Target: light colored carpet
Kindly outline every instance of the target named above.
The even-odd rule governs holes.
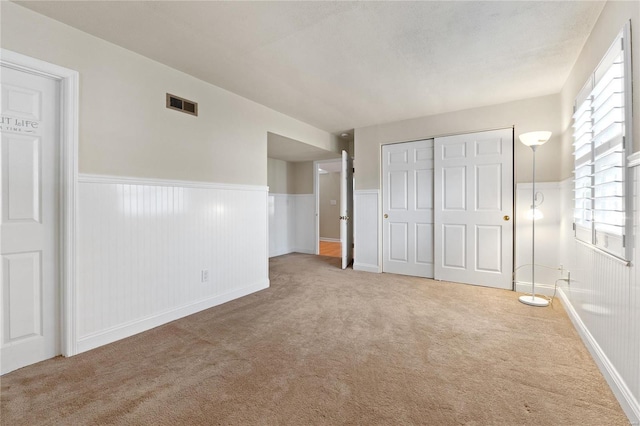
[[[56,358],[4,375],[1,380],[1,421],[3,425],[72,424],[142,424],[165,425],[185,424],[256,425],[376,424],[477,425],[620,425],[629,423],[558,301],[550,308],[532,308],[519,303],[513,292],[385,274],[372,274],[336,268],[340,259],[294,254],[271,259],[271,288],[72,358]]]

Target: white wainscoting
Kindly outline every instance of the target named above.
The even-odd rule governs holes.
[[[277,194],[269,193],[269,257],[278,256],[294,252],[315,254],[316,250],[315,235],[315,196],[311,194]]]
[[[553,295],[555,281],[562,276],[558,269],[560,265],[559,258],[560,236],[558,232],[561,221],[561,186],[559,182],[536,183],[536,192],[543,194],[544,202],[538,207],[545,217],[536,220],[536,244],[535,248],[536,260],[535,276],[536,280],[536,294]],[[515,236],[515,275],[516,291],[531,293],[532,233],[532,221],[525,216],[532,206],[532,183],[519,183],[516,187]]]
[[[295,245],[295,200],[288,194],[273,194],[269,193],[269,257],[278,256],[292,252]]]
[[[569,315],[632,424],[640,424],[640,328],[640,279],[638,268],[634,266],[640,261],[640,252],[635,248],[630,267],[623,262],[575,240],[571,225],[573,221],[572,181],[568,180],[561,183],[563,214],[561,226],[560,260],[571,273],[570,285],[563,283],[559,292]],[[638,195],[635,196],[633,213],[634,233],[630,241],[637,239],[640,226],[640,217],[638,209]],[[639,194],[640,167],[634,167],[634,194]]]
[[[77,315],[78,353],[130,336],[176,319],[268,287],[267,187],[80,175],[78,190],[78,264]],[[208,282],[202,282],[201,270],[208,270]]]
[[[314,194],[298,194],[292,196],[295,200],[295,242],[294,251],[299,253],[316,254],[316,225],[315,221],[316,215],[316,200]]]
[[[381,267],[380,259],[379,211],[379,190],[356,190],[354,193],[354,244],[355,248],[353,269],[357,270],[377,273],[382,272]]]

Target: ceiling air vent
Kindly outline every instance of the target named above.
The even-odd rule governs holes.
[[[195,102],[167,93],[166,96],[166,108],[172,109],[196,116],[198,115],[198,104]]]

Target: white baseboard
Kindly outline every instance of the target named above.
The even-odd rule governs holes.
[[[275,252],[269,254],[269,258],[280,256],[291,253],[295,251],[295,249],[289,248],[283,248],[285,249],[280,249],[275,251]]]
[[[319,239],[320,241],[329,242],[340,242],[342,241],[338,238],[339,239],[334,238],[320,237]]]
[[[572,322],[592,356],[613,392],[632,425],[640,425],[640,405],[624,381],[588,329],[572,305],[562,288],[558,288],[558,294]]]
[[[269,287],[269,279],[222,295],[220,295],[202,300],[155,315],[145,318],[127,323],[80,338],[77,342],[77,354],[120,340],[187,316],[225,303],[238,298],[251,294]]]
[[[368,264],[358,263],[354,262],[353,267],[354,270],[375,273],[380,273],[381,271],[378,265],[374,265]]]
[[[270,253],[269,258],[280,256],[292,253],[314,254],[316,254],[315,250],[306,248],[286,248],[288,249],[284,249],[278,250],[272,253]]]
[[[551,297],[554,292],[554,285],[549,284],[536,283],[536,294],[539,294]],[[515,291],[523,293],[531,293],[532,287],[531,282],[517,281]],[[560,288],[558,285],[558,291]]]
[[[302,248],[295,248],[291,251],[293,252],[307,254],[316,254],[315,250],[314,249]]]

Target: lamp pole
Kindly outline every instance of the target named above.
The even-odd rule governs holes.
[[[546,142],[549,138],[551,134],[550,132],[531,132],[533,133],[524,134],[520,136],[521,141],[532,149],[533,153],[532,189],[532,209],[533,213],[532,222],[532,290],[531,296],[525,295],[519,297],[519,301],[525,304],[532,306],[544,307],[549,305],[548,300],[540,297],[536,297],[535,292],[535,231],[536,209],[536,191],[535,186],[536,180],[535,176],[536,166],[536,148]],[[549,133],[541,136],[540,133]]]

